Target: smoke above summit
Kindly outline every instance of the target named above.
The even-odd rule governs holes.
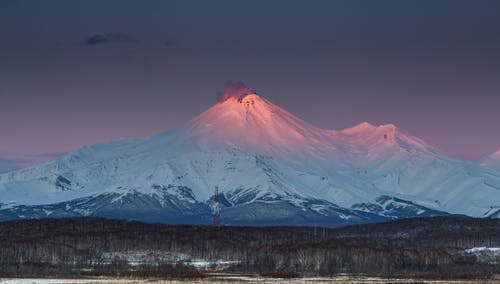
[[[224,83],[224,91],[220,93],[219,94],[219,102],[222,102],[232,97],[237,98],[243,97],[242,96],[250,93],[254,93],[254,92],[251,88],[247,87],[244,83],[240,81],[236,82],[231,81],[233,80],[229,80]]]

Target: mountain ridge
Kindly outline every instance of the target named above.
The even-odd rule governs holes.
[[[375,126],[365,122],[344,130],[329,130],[315,127],[246,89],[244,94],[228,96],[193,119],[178,127],[148,138],[119,140],[81,148],[41,165],[0,175],[0,219],[60,216],[99,216],[106,212],[115,216],[147,221],[148,209],[157,221],[191,216],[203,223],[209,222],[213,186],[218,185],[229,206],[224,207],[222,213],[227,224],[272,224],[276,220],[283,220],[284,224],[293,224],[295,215],[300,224],[315,222],[337,224],[360,223],[405,217],[462,214],[479,217],[496,216],[492,209],[500,204],[500,174],[463,161],[449,158],[419,138],[405,134],[392,124]]]
[[[483,166],[487,167],[500,171],[500,147],[498,150],[487,156],[481,160],[480,164]]]

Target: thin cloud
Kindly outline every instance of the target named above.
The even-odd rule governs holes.
[[[32,155],[32,157],[34,157],[40,160],[48,160],[56,158],[62,155],[66,154],[66,152],[46,152],[48,153],[44,153]]]
[[[22,161],[9,159],[4,158],[0,158],[0,173],[3,173],[19,169],[23,167],[20,163]]]
[[[175,42],[172,40],[167,40],[165,41],[164,42],[164,46],[169,47],[175,45]]]
[[[129,35],[120,33],[109,33],[107,34],[95,34],[88,37],[84,39],[84,45],[91,46],[110,44],[122,44],[133,43],[137,43],[140,41]]]
[[[0,156],[0,173],[3,173],[20,169],[32,166],[51,160],[65,154],[65,152],[50,152],[46,153],[37,154],[19,155],[4,155]]]

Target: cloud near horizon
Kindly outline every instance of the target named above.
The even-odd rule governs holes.
[[[44,153],[27,155],[0,155],[0,173],[4,173],[36,165],[53,159],[66,153],[64,152],[52,152],[48,153]]]
[[[3,173],[11,171],[22,168],[22,166],[20,165],[18,160],[7,159],[3,158],[0,157],[0,173]]]

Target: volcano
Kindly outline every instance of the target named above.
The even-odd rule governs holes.
[[[340,131],[318,128],[302,120],[251,91],[228,96],[198,116],[179,127],[145,139],[126,139],[85,147],[40,165],[0,175],[0,220],[25,218],[95,216],[167,223],[210,224],[214,185],[218,186],[222,225],[318,225],[335,226],[410,217],[461,214],[477,217],[498,217],[500,202],[500,173],[473,163],[450,158],[420,139],[404,133],[392,124],[376,126],[366,122]]]

